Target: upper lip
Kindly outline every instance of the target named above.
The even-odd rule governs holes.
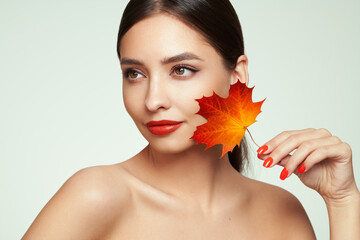
[[[162,120],[158,121],[148,121],[150,122],[146,123],[147,127],[153,126],[166,125],[173,125],[181,123],[182,122],[177,121],[167,120]]]

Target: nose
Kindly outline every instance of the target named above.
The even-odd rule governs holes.
[[[149,79],[149,84],[147,93],[145,101],[146,108],[151,112],[155,112],[162,108],[164,109],[168,109],[171,105],[170,100],[168,97],[168,89],[166,81],[158,77],[154,78]]]

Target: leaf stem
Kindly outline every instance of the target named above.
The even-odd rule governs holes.
[[[252,140],[255,144],[256,145],[258,146],[256,147],[260,147],[254,140],[249,130],[247,129],[249,128],[246,129],[250,136]]]

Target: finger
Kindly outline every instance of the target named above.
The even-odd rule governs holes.
[[[301,133],[317,131],[317,129],[312,128],[308,128],[306,129],[285,131],[279,134],[263,145],[256,151],[261,154],[268,153],[266,154],[270,153],[279,145],[286,139],[295,134],[299,134]],[[323,131],[319,129],[318,131]],[[328,131],[325,129],[324,129],[324,130]]]
[[[273,138],[269,141],[262,145],[257,151],[260,154],[265,154],[271,153],[276,146],[281,142],[283,141],[288,137],[296,133],[300,133],[304,132],[315,131],[315,129],[313,128],[306,128],[308,129],[299,130],[295,130],[285,131],[279,134]]]
[[[326,159],[331,159],[335,161],[339,159],[344,159],[351,158],[352,152],[351,148],[349,144],[345,142],[335,144],[331,145],[325,145],[320,147],[315,150],[305,159],[304,163],[303,163],[305,168],[303,172],[307,172],[308,171],[316,164]]]
[[[298,148],[291,156],[289,160],[285,165],[285,167],[288,171],[288,177],[296,170],[297,170],[301,173],[305,171],[306,167],[301,165],[302,166],[299,165],[305,161],[305,160],[312,152],[321,147],[331,145],[338,144],[342,142],[337,136],[332,136],[328,137],[321,138],[315,139],[313,139],[303,142]]]
[[[268,157],[271,155],[267,154],[258,154],[258,157],[259,159],[264,161],[263,164],[264,167],[269,168],[272,164],[273,162],[271,158]],[[292,156],[289,154],[282,159],[275,164],[281,166],[283,166],[284,167],[287,163],[289,159]]]
[[[271,167],[276,164],[282,159],[296,149],[303,143],[312,139],[317,139],[325,137],[332,135],[325,129],[326,130],[320,129],[316,129],[318,130],[313,130],[305,131],[298,133],[292,133],[291,135],[285,134],[282,136],[287,136],[287,138],[281,137],[277,138],[275,137],[273,142],[268,144],[270,145],[268,146],[272,146],[273,150],[270,154],[269,158],[268,159],[273,162],[273,165],[269,166]]]

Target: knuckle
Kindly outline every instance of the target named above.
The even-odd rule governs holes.
[[[315,150],[315,154],[318,158],[319,157],[326,155],[328,151],[328,146],[323,146],[318,148]]]
[[[313,145],[311,141],[306,141],[302,143],[299,147],[299,149],[306,150],[310,150],[311,149]]]
[[[278,158],[278,157],[286,155],[285,154],[285,152],[283,148],[279,147],[272,153],[272,156],[274,156]]]
[[[337,143],[338,143],[342,142],[340,138],[336,136],[331,136],[331,140]]]
[[[290,144],[296,144],[297,142],[297,137],[294,135],[289,136],[287,138],[287,142]]]
[[[274,156],[278,156],[282,154],[280,149],[278,148],[272,152],[270,156],[274,158]]]
[[[316,130],[319,134],[327,136],[331,136],[331,134],[327,129],[323,128],[320,128]]]
[[[351,147],[348,143],[344,142],[342,142],[341,145],[343,145],[343,146],[347,152],[353,153],[352,152],[352,151]]]
[[[284,131],[283,134],[285,137],[290,137],[291,135],[291,131],[287,130],[289,131]]]
[[[287,138],[291,135],[290,132],[291,131],[283,131],[280,135],[285,138]]]

